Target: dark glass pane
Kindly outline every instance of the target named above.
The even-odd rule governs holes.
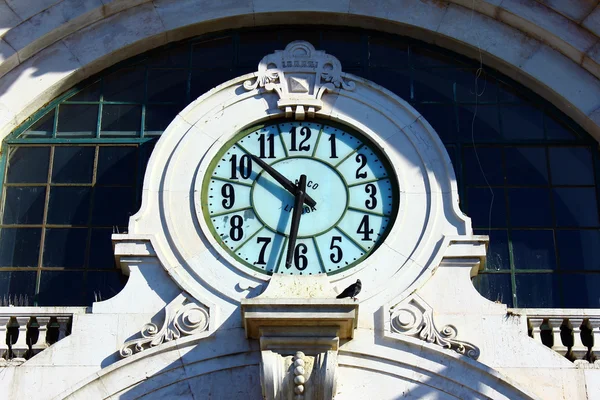
[[[550,193],[548,189],[542,188],[517,188],[513,189],[508,189],[509,199],[510,219],[512,227],[553,227],[552,211],[550,201]]]
[[[411,45],[410,50],[410,60],[413,66],[447,66],[461,64],[457,59],[441,52],[437,49],[433,49],[423,46],[415,45]]]
[[[220,69],[218,70],[192,70],[191,83],[191,92],[190,94],[192,102],[194,100],[218,85],[237,76],[237,73],[229,69]]]
[[[233,48],[233,41],[231,37],[225,37],[223,38],[213,39],[200,42],[193,44],[192,51],[192,68],[231,68],[233,64],[234,53]]]
[[[41,271],[40,286],[38,296],[38,306],[75,306],[85,304],[83,295],[84,289],[84,272],[78,271]]]
[[[175,102],[186,103],[186,92],[187,86],[188,70],[180,69],[154,69],[149,70],[148,91],[148,101],[153,102]]]
[[[456,135],[458,127],[457,124],[457,120],[455,110],[453,105],[423,104],[415,104],[415,108],[420,112],[427,121],[434,129],[438,134],[444,143],[451,143],[456,141]]]
[[[417,70],[413,70],[413,78],[414,100],[421,102],[425,101],[430,102],[438,102],[451,103],[454,98],[454,85],[452,79],[450,70],[437,69],[429,70]]]
[[[489,235],[489,242],[485,268],[488,271],[510,270],[510,261],[508,247],[508,238],[507,231],[503,230],[475,230],[474,233],[478,235]]]
[[[598,227],[598,204],[597,204],[595,188],[553,188],[554,205],[555,209],[557,226],[570,227]]]
[[[547,185],[548,179],[546,153],[544,147],[515,147],[515,148],[505,148],[506,166],[506,172],[507,184],[512,185]]]
[[[150,55],[147,61],[147,65],[155,67],[186,67],[189,63],[189,46],[188,42],[167,50],[163,49]]]
[[[101,137],[135,137],[139,136],[141,127],[141,106],[129,105],[104,105],[102,112],[102,122]]]
[[[494,189],[484,188],[468,188],[467,193],[468,209],[467,214],[472,218],[473,226],[482,228],[491,227],[506,227],[507,223],[506,218],[506,210],[504,194],[504,190],[495,188]]]
[[[100,89],[101,85],[99,80],[83,89],[68,99],[67,101],[81,101],[92,102],[99,101],[100,97]]]
[[[144,136],[149,136],[160,135],[184,107],[181,105],[172,106],[168,105],[165,106],[161,105],[149,105],[146,107]]]
[[[573,129],[568,126],[567,122],[562,120],[561,116],[557,115],[557,112],[549,110],[545,114],[544,118],[546,133],[546,137],[551,140],[575,140],[579,138],[579,136]]]
[[[13,305],[30,306],[34,306],[34,300],[37,277],[37,272],[33,271],[0,271],[0,305],[5,306]]]
[[[594,185],[594,174],[592,160],[592,156],[589,148],[585,147],[549,147],[550,166],[552,177],[552,183],[556,185]]]
[[[501,140],[498,111],[498,107],[494,105],[459,105],[459,129],[460,137],[463,142],[471,144],[475,143],[484,142],[497,141]]]
[[[2,228],[0,231],[0,266],[29,267],[37,267],[40,247],[41,232],[41,228]]]
[[[346,67],[356,66],[361,64],[361,59],[364,54],[361,39],[361,34],[357,32],[340,31],[334,30],[323,32],[322,39],[319,50],[324,50],[329,54],[333,55],[340,60],[342,66]]]
[[[92,231],[90,249],[89,269],[115,269],[115,263],[111,237],[113,233],[113,228],[94,228]]]
[[[87,225],[88,221],[90,205],[90,197],[91,187],[59,187],[55,186],[51,187],[47,219],[47,224]]]
[[[74,146],[55,146],[52,174],[52,183],[91,183],[92,179],[95,151],[95,147],[89,146],[84,147]]]
[[[474,103],[485,103],[496,102],[498,89],[495,78],[486,75],[485,70],[471,69],[458,69],[452,71],[452,77],[455,87],[455,97],[457,102]]]
[[[282,49],[288,44],[293,41],[298,40],[302,40],[307,41],[313,45],[316,49],[320,49],[320,34],[319,30],[309,27],[293,26],[295,27],[282,27],[282,29],[277,31],[278,38],[281,45],[280,49]]]
[[[556,269],[556,257],[555,252],[553,231],[549,230],[513,230],[511,233],[511,238],[515,269]]]
[[[134,67],[132,68],[123,68],[116,72],[104,78],[104,101],[141,102],[144,100],[145,67]]]
[[[559,280],[562,290],[564,302],[561,306],[567,308],[596,308],[600,307],[600,275],[596,274],[559,274]]]
[[[600,230],[559,230],[556,232],[557,244],[561,270],[600,270],[600,241]]]
[[[10,146],[8,153],[8,161],[6,183],[46,183],[48,179],[48,167],[49,163],[50,147],[16,147]]]
[[[463,151],[463,175],[465,179],[465,183],[469,185],[504,185],[504,176],[502,166],[502,149],[495,147],[465,147]]]
[[[86,305],[96,301],[104,301],[117,295],[124,287],[127,281],[127,276],[123,275],[120,271],[89,271],[86,288]]]
[[[52,136],[54,129],[55,111],[56,110],[52,109],[31,126],[27,131],[23,133],[20,137],[33,138],[49,138]]]
[[[411,97],[410,69],[394,69],[372,68],[371,67],[369,79],[376,83],[381,85],[403,99],[409,100]]]
[[[543,132],[542,113],[540,109],[525,104],[516,106],[502,106],[500,114],[502,126],[503,137],[509,140],[543,139]]]
[[[81,138],[86,138],[95,137],[97,128],[98,112],[98,105],[80,104],[61,104],[59,107],[57,134],[58,137]]]
[[[499,101],[505,103],[523,103],[531,101],[532,94],[526,91],[522,88],[513,83],[506,79],[499,78],[500,85],[499,90]]]
[[[92,220],[93,225],[100,226],[128,225],[129,217],[137,211],[133,209],[135,192],[133,188],[125,187],[96,187],[94,194],[94,202]]]
[[[52,228],[46,230],[42,266],[47,267],[84,268],[87,237],[88,230],[84,228],[74,229],[64,229]]]
[[[560,307],[560,298],[559,294],[556,274],[538,273],[518,273],[515,275],[516,285],[516,293],[517,303],[515,306],[522,308],[537,308]]]
[[[480,294],[491,301],[507,304],[509,307],[513,307],[513,301],[511,277],[511,274],[494,274],[480,273],[475,277],[473,279],[473,284]]]
[[[99,153],[96,183],[102,185],[108,185],[117,184],[130,185],[135,181],[136,165],[136,155],[137,147],[133,146],[100,146]]]
[[[276,50],[283,50],[282,43],[281,45],[277,39],[277,35],[271,30],[266,31],[242,33],[239,37],[237,64],[251,66],[256,68],[261,59],[266,55],[272,53]],[[287,45],[289,43],[284,43],[283,46]]]
[[[43,217],[46,192],[46,187],[6,187],[5,198],[3,221],[4,224],[41,224],[43,221]]]
[[[369,60],[370,66],[380,66],[400,68],[405,68],[409,66],[408,53],[408,44],[393,37],[392,37],[374,35],[369,38]]]

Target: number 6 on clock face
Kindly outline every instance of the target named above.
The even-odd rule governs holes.
[[[245,267],[267,274],[277,273],[302,275],[333,274],[352,268],[376,250],[391,228],[397,212],[398,198],[397,180],[388,160],[369,139],[347,127],[316,121],[301,122],[281,121],[264,126],[256,126],[240,133],[222,147],[210,164],[203,180],[202,195],[202,210],[210,230],[221,247]],[[306,194],[316,202],[314,208],[304,204],[290,266],[285,264],[295,196],[254,160],[252,156],[258,157],[295,186],[301,174],[306,175]]]

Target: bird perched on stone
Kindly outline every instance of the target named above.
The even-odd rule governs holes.
[[[357,279],[356,283],[353,284],[348,287],[341,292],[336,298],[338,298],[338,299],[351,297],[352,299],[356,301],[356,296],[360,293],[362,286],[360,279]]]

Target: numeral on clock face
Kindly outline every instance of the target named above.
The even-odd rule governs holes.
[[[203,189],[204,214],[220,245],[239,262],[259,272],[310,275],[324,273],[331,274],[344,271],[365,259],[385,237],[395,216],[397,193],[393,183],[394,172],[385,158],[368,139],[347,129],[314,121],[283,121],[248,131],[235,137],[221,149],[206,173]],[[306,175],[306,195],[316,202],[315,206],[302,205],[296,241],[292,249],[288,244],[296,195],[282,183],[281,179],[287,180],[293,189],[302,174]],[[291,264],[286,265],[287,247],[291,249]]]

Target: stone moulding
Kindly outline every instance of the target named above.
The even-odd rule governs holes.
[[[183,336],[191,335],[208,330],[210,318],[208,308],[194,300],[190,300],[182,293],[164,308],[165,316],[162,326],[160,328],[152,322],[145,325],[140,331],[142,338],[135,339],[124,343],[120,350],[121,357],[128,357],[149,348],[161,345],[162,343],[178,339]]]
[[[470,343],[456,339],[458,331],[453,325],[447,325],[438,330],[433,319],[433,310],[425,301],[415,294],[403,302],[395,306],[390,309],[390,328],[392,332],[399,333],[419,338],[428,342],[433,343],[445,348],[451,349],[459,353],[467,356],[475,360],[479,357],[480,351],[478,347]]]
[[[322,108],[322,96],[327,91],[332,91],[340,88],[351,91],[355,89],[355,83],[344,79],[340,62],[336,57],[317,50],[310,43],[303,41],[295,41],[288,44],[284,50],[278,50],[264,57],[259,63],[256,81],[246,80],[243,87],[247,90],[253,90],[258,87],[263,88],[267,91],[275,91],[279,96],[278,107],[285,111],[286,118],[293,116],[298,120],[303,120],[307,116],[311,118]]]

